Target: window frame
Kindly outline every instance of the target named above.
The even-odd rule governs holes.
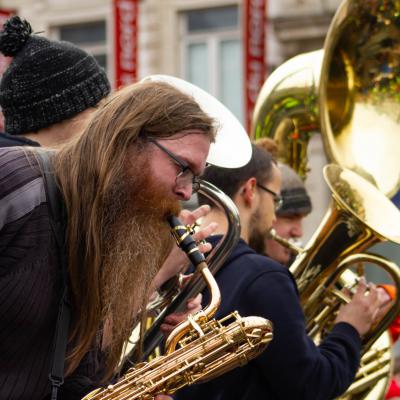
[[[89,25],[98,22],[104,23],[105,34],[105,38],[103,43],[99,42],[93,43],[73,43],[75,44],[95,57],[98,56],[105,56],[106,60],[106,72],[110,82],[112,82],[113,70],[113,62],[110,51],[110,44],[108,39],[110,27],[109,26],[109,21],[107,17],[100,17],[96,18],[90,19],[89,18],[76,21],[77,20],[71,21],[66,20],[64,21],[60,21],[56,23],[51,25],[50,29],[51,35],[52,40],[61,40],[61,29],[64,27],[72,27],[76,26]]]
[[[241,7],[237,4],[226,4],[226,6],[236,6],[238,13],[238,26],[218,29],[210,31],[200,31],[188,32],[188,19],[187,12],[197,11],[194,9],[188,9],[180,11],[179,20],[179,26],[180,60],[180,75],[184,79],[188,80],[188,67],[187,63],[189,46],[192,44],[206,44],[208,52],[208,63],[207,67],[209,72],[208,83],[209,86],[207,90],[210,94],[217,98],[221,98],[221,80],[219,76],[221,69],[219,54],[220,44],[224,41],[236,40],[242,47],[242,38]],[[222,6],[219,5],[214,7],[210,6],[204,7],[208,9],[219,8]],[[242,115],[244,115],[244,109],[242,109]],[[240,78],[243,80],[243,76]]]

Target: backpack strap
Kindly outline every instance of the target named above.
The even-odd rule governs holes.
[[[56,400],[59,388],[64,382],[64,372],[65,360],[69,329],[71,317],[71,306],[68,300],[68,285],[67,262],[65,247],[65,224],[66,222],[64,204],[61,194],[56,183],[50,160],[51,152],[39,150],[37,153],[41,161],[48,202],[50,210],[50,223],[57,242],[59,258],[62,271],[62,295],[59,304],[58,316],[53,343],[53,353],[50,373],[49,378],[52,387],[51,396],[51,400]]]

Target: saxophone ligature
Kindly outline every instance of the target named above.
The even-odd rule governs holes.
[[[220,294],[218,286],[207,266],[203,255],[199,251],[186,226],[182,225],[176,217],[170,217],[169,221],[174,236],[179,246],[184,250],[199,273],[206,281],[211,294],[211,300],[209,305],[184,321],[175,328],[167,339],[166,344],[166,354],[154,359],[149,362],[140,364],[128,370],[122,378],[116,384],[97,389],[85,396],[83,400],[93,400],[152,399],[155,395],[163,393],[170,394],[183,387],[198,382],[205,382],[246,363],[260,354],[266,347],[273,337],[271,322],[261,317],[241,317],[235,312],[220,320],[211,319],[220,305]]]

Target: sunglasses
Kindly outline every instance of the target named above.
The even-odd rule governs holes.
[[[163,146],[153,138],[148,138],[148,140],[159,148],[163,152],[169,156],[173,161],[173,162],[179,166],[180,170],[176,177],[176,183],[177,189],[183,189],[190,185],[192,186],[192,193],[196,193],[200,187],[200,182],[198,177],[194,173],[187,163],[172,152]]]

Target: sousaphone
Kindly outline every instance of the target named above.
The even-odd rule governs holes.
[[[337,301],[345,301],[340,294],[342,287],[353,286],[358,274],[350,270],[350,266],[359,263],[370,262],[388,271],[399,291],[399,274],[397,266],[384,258],[364,253],[371,245],[381,241],[400,243],[400,213],[387,197],[396,193],[400,186],[400,158],[397,154],[400,142],[399,126],[400,116],[400,57],[400,3],[394,0],[346,0],[341,4],[330,26],[323,49],[294,57],[275,70],[264,84],[256,103],[251,134],[253,139],[271,137],[278,143],[280,161],[289,165],[305,178],[308,171],[307,149],[310,138],[316,133],[321,134],[327,156],[334,165],[325,168],[324,177],[332,193],[332,204],[314,235],[291,267],[300,289],[300,295],[310,333],[317,343],[329,323],[324,323],[328,314],[333,314],[338,305]],[[399,313],[398,297],[389,314],[367,336],[364,342],[361,366],[355,382],[342,399],[383,399],[391,373],[391,342],[388,332],[379,335]],[[335,297],[334,306],[326,307],[328,297]]]
[[[390,197],[400,189],[400,159],[398,155],[400,118],[400,26],[399,21],[400,3],[394,0],[347,0],[342,3],[332,21],[322,50],[299,55],[289,60],[276,69],[268,78],[261,89],[253,114],[251,134],[252,138],[270,137],[276,140],[279,145],[281,161],[288,164],[304,177],[307,172],[307,147],[312,134],[321,133],[326,153],[330,161],[352,170],[365,177],[377,186],[379,190]]]

